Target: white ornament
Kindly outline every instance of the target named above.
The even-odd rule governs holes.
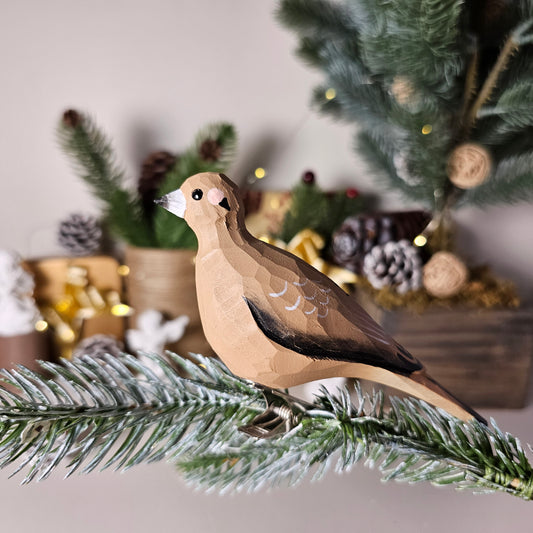
[[[29,295],[33,292],[34,287],[34,283],[32,275],[21,267],[21,258],[17,253],[10,251],[0,249],[0,298],[6,294]]]
[[[130,350],[135,351],[141,351],[152,354],[158,354],[163,355],[165,344],[176,342],[182,337],[189,322],[189,318],[184,315],[178,317],[165,323],[162,313],[154,309],[149,309],[141,313],[137,319],[137,329],[131,329],[126,331],[126,340]]]
[[[424,181],[418,176],[412,175],[409,169],[408,161],[406,156],[404,152],[396,152],[393,157],[393,162],[396,172],[397,176],[409,185],[413,186],[421,184]]]
[[[40,315],[32,296],[34,281],[32,275],[22,268],[20,257],[14,252],[0,249],[0,336],[13,336],[26,334],[34,331],[34,326]]]
[[[399,241],[390,241],[383,245],[375,245],[365,256],[363,262],[363,272],[372,286],[378,290],[386,287],[390,287],[400,294],[405,294],[409,291],[419,289],[422,285],[422,263],[417,249],[408,241],[404,239]]]

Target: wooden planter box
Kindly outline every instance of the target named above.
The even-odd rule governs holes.
[[[475,407],[508,408],[520,408],[525,406],[527,395],[533,351],[533,309],[514,309],[482,310],[433,308],[419,315],[404,310],[384,311],[366,297],[358,297],[365,309],[401,344],[405,347],[427,367],[429,373],[446,388],[463,401]]]

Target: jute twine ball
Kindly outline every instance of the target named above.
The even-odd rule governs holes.
[[[393,81],[390,87],[390,91],[393,96],[397,102],[401,105],[405,105],[411,103],[415,100],[415,90],[411,82],[407,77],[398,75],[394,77]]]
[[[454,254],[450,252],[441,251],[434,254],[424,267],[423,274],[423,285],[428,293],[438,298],[445,298],[453,296],[459,292],[466,282],[468,278],[468,270],[464,263]]]
[[[455,148],[448,159],[448,176],[451,182],[457,187],[461,189],[471,189],[483,183],[488,176],[491,170],[491,160],[490,155],[486,149],[482,146],[474,143],[464,143]]]

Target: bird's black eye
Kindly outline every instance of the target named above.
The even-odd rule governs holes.
[[[200,189],[195,189],[192,193],[192,198],[195,200],[199,200],[202,198],[203,194],[202,190]]]

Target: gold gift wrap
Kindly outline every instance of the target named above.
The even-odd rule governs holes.
[[[132,313],[132,309],[121,301],[122,285],[119,263],[113,258],[105,256],[94,256],[79,258],[52,258],[26,262],[28,269],[33,272],[36,280],[35,297],[44,319],[51,328],[56,346],[60,356],[67,358],[71,357],[73,349],[80,340],[98,333],[112,335],[122,340],[124,333],[124,317]]]

